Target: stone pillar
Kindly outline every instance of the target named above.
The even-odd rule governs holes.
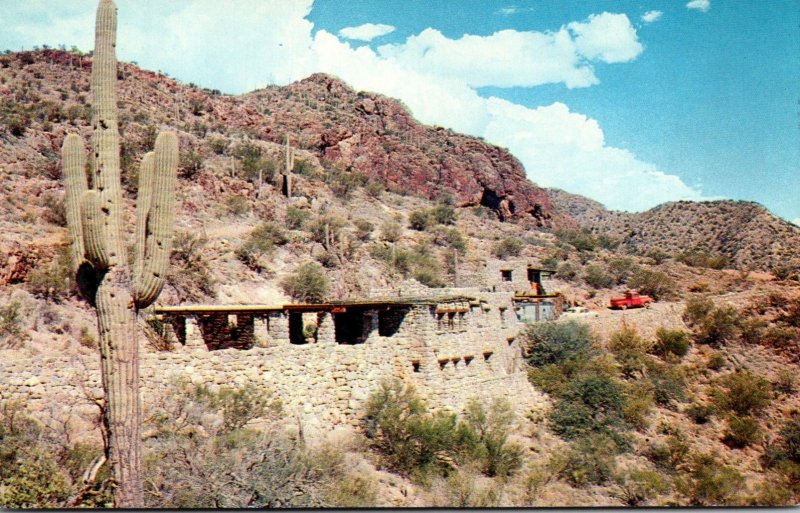
[[[324,345],[333,346],[336,344],[335,337],[335,328],[332,314],[328,312],[320,312],[317,318],[317,343]]]
[[[268,324],[270,340],[278,344],[290,344],[289,329],[289,317],[287,313],[283,312],[269,314],[269,320]]]
[[[252,320],[254,325],[253,332],[255,347],[268,347],[270,344],[270,337],[268,325],[269,321],[269,317],[256,317]]]
[[[255,337],[254,333],[255,329],[254,322],[254,316],[251,314],[238,314],[236,317],[236,322],[239,338],[239,342],[243,349],[249,349],[255,346]]]
[[[192,350],[200,350],[207,351],[207,347],[203,339],[202,333],[199,326],[197,318],[193,316],[185,318],[185,348]]]

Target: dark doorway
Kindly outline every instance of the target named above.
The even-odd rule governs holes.
[[[305,344],[306,340],[304,335],[302,313],[289,313],[289,335],[291,344],[300,345]]]
[[[394,336],[399,331],[408,310],[400,309],[393,309],[378,312],[378,331],[380,336],[387,337]]]
[[[335,339],[337,343],[351,345],[359,344],[364,342],[364,315],[362,311],[349,311],[342,313],[337,313],[333,314],[335,333]]]

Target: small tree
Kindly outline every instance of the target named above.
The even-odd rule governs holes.
[[[282,280],[281,285],[285,292],[295,300],[310,303],[318,303],[323,301],[329,290],[329,283],[322,267],[315,263],[311,262],[305,264],[298,268],[296,272]]]

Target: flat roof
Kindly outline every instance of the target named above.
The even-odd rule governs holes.
[[[473,301],[475,298],[464,296],[442,297],[392,298],[364,300],[345,300],[322,303],[291,303],[279,305],[251,304],[201,305],[157,306],[152,310],[157,314],[171,314],[175,315],[186,314],[220,313],[237,314],[279,312],[286,311],[290,312],[345,311],[349,308],[356,309],[388,309],[397,307]]]

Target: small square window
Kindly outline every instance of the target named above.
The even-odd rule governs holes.
[[[512,271],[510,270],[501,270],[501,277],[502,281],[507,282],[511,282],[512,280]]]

